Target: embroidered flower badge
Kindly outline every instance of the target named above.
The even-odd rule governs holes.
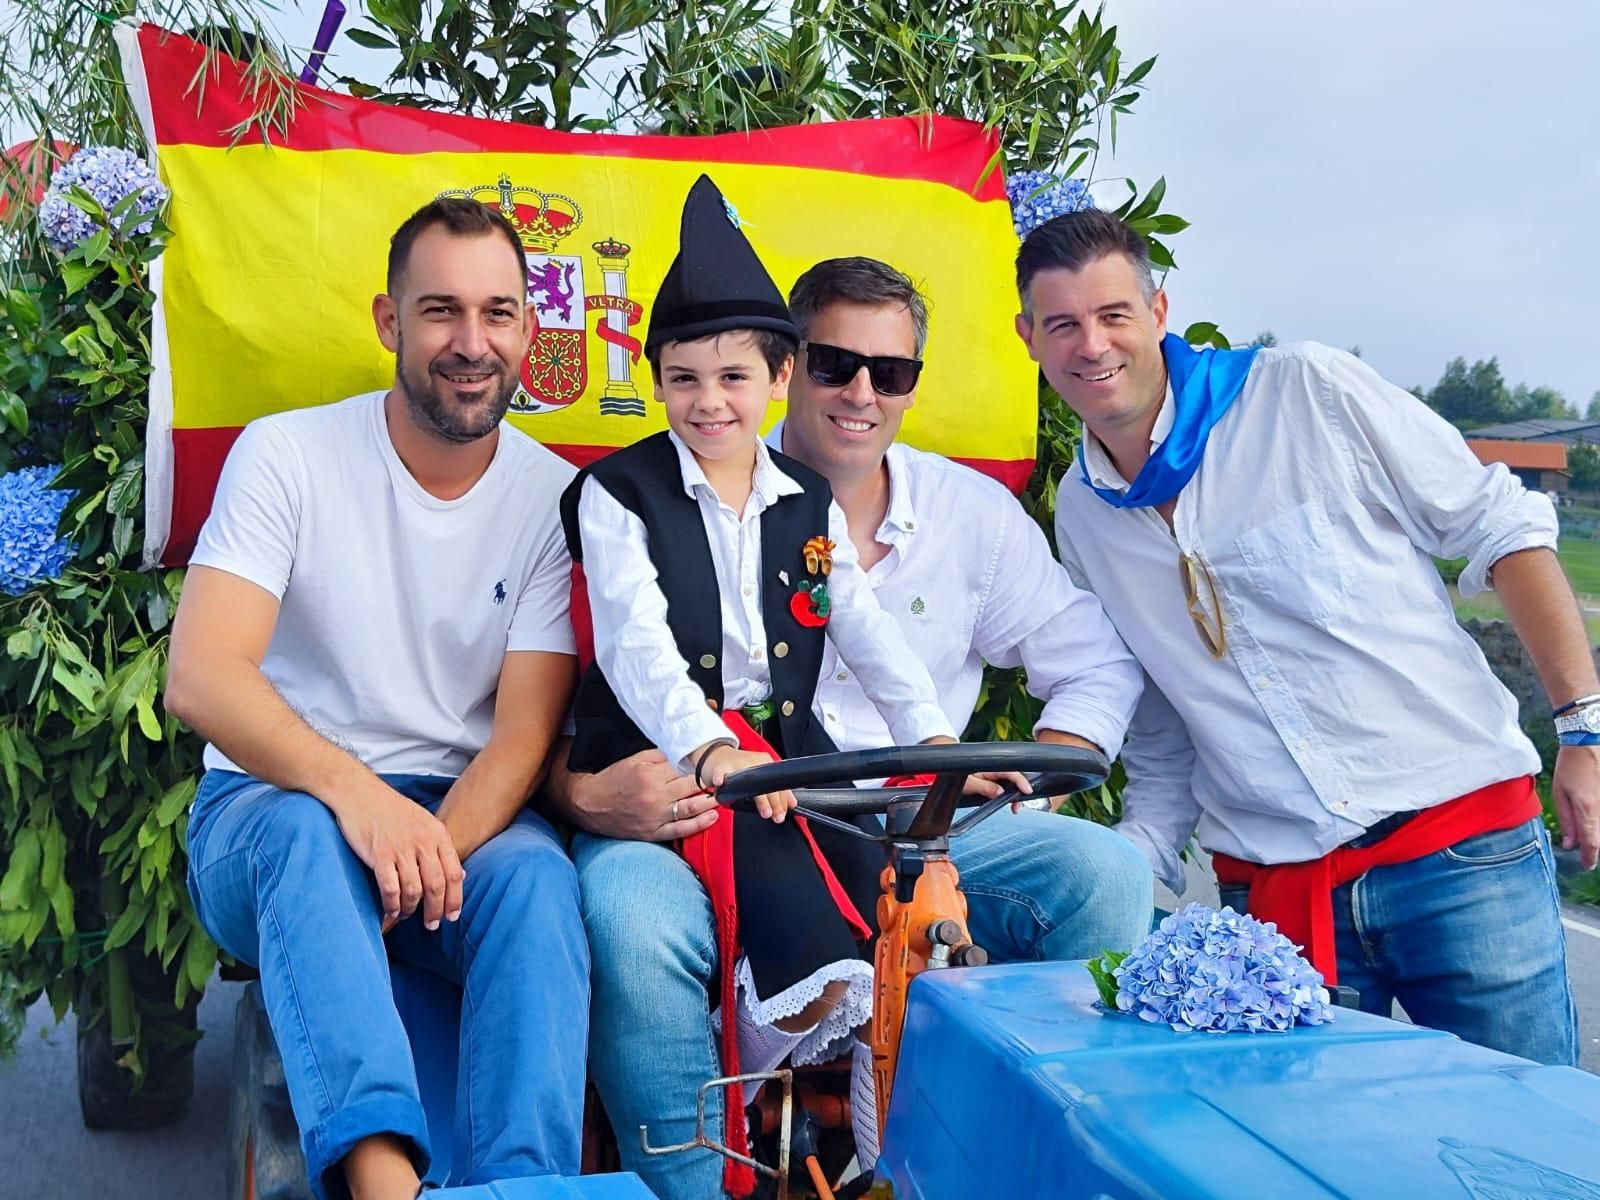
[[[790,602],[791,613],[800,625],[807,628],[820,628],[826,624],[831,611],[831,599],[827,591],[826,578],[832,571],[832,554],[835,544],[823,535],[809,538],[802,548],[804,568],[809,575],[823,577],[816,579],[804,579],[799,582]]]

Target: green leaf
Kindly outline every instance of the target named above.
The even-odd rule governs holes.
[[[395,42],[365,29],[355,28],[346,31],[347,38],[359,45],[369,49],[392,50],[397,48]],[[377,94],[378,90],[367,85],[361,85],[365,88],[370,88],[371,94]]]
[[[102,272],[99,267],[78,262],[66,261],[61,264],[61,272],[69,297],[80,291]]]
[[[1114,972],[1128,956],[1127,952],[1106,950],[1098,957],[1087,961],[1085,965],[1095,982],[1101,1003],[1112,1010],[1116,1010],[1118,987]]]
[[[30,332],[38,329],[42,322],[42,313],[35,298],[19,286],[6,290],[5,299],[5,307],[12,321],[20,331]]]
[[[184,965],[185,975],[192,989],[198,993],[203,990],[217,964],[217,946],[198,926],[192,926],[185,946]]]
[[[51,677],[87,710],[94,710],[97,705],[97,688],[90,676],[75,668],[64,659],[57,657],[51,667]]]
[[[1192,323],[1183,333],[1184,340],[1192,345],[1202,345],[1208,343],[1217,332],[1218,326],[1213,322],[1202,322]]]
[[[0,911],[24,910],[30,907],[30,899],[36,889],[42,853],[39,831],[35,827],[25,825],[17,833],[11,847],[10,863],[0,884]]]
[[[142,927],[151,907],[151,898],[147,895],[136,902],[131,904],[120,913],[108,932],[103,949],[108,952],[127,944]]]
[[[158,824],[163,828],[172,826],[189,806],[195,794],[197,785],[195,777],[190,775],[177,782],[164,793],[157,805],[155,814]]]
[[[29,426],[29,417],[26,404],[19,395],[9,390],[0,390],[0,416],[14,431],[19,437],[26,436]]]
[[[0,725],[0,767],[13,800],[20,803],[21,799],[21,782],[13,731],[10,726]]]

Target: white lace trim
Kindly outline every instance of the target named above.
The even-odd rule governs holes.
[[[794,1066],[831,1061],[846,1049],[855,1030],[869,1023],[872,1011],[874,969],[872,964],[860,959],[846,959],[827,964],[768,1000],[762,1000],[757,995],[747,958],[741,956],[735,968],[735,981],[750,1019],[757,1025],[770,1025],[799,1013],[820,996],[831,981],[847,981],[845,996],[803,1039],[790,1054]],[[720,1032],[722,1015],[720,1009],[713,1014],[713,1025]]]

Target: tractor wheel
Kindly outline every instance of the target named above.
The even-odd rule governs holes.
[[[225,1198],[229,1200],[312,1200],[296,1124],[289,1101],[282,1063],[264,1011],[259,982],[244,988],[236,1012],[232,1083],[229,1111]]]

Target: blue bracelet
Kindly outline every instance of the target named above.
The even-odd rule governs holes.
[[[1592,733],[1579,731],[1558,734],[1558,741],[1561,746],[1593,746],[1600,745],[1600,733]]]

